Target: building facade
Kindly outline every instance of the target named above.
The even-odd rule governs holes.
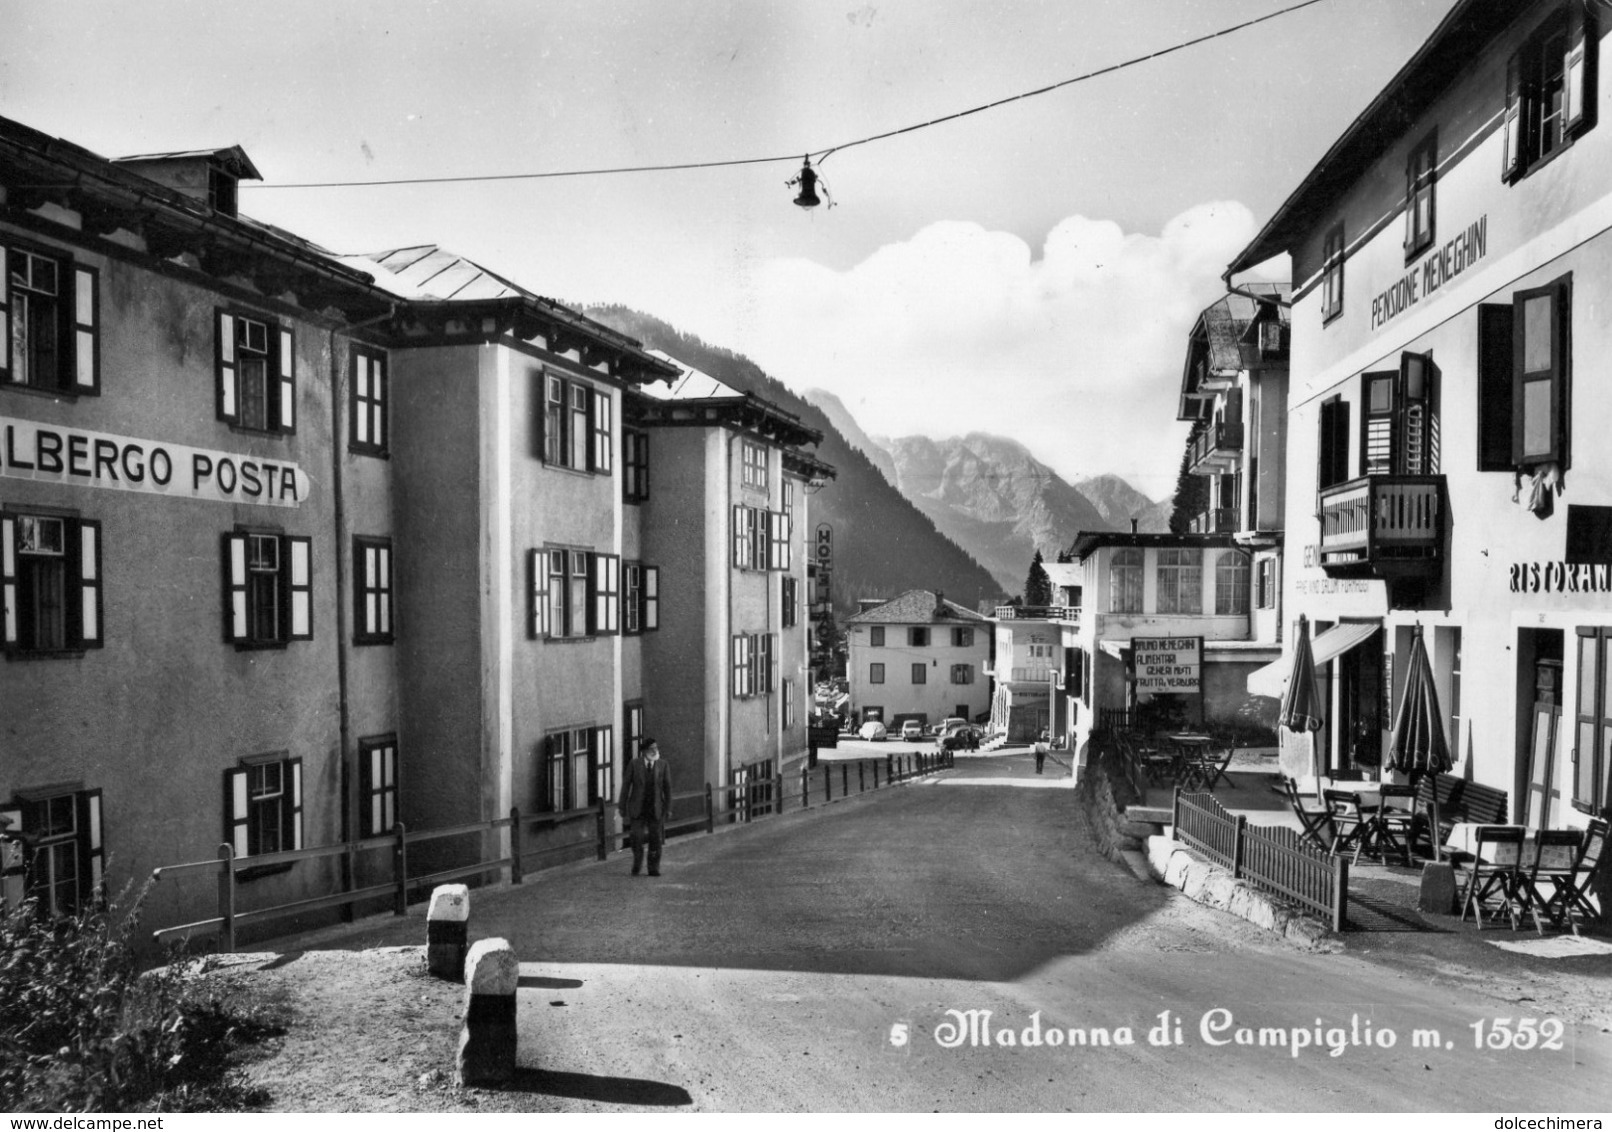
[[[1462,0],[1233,263],[1228,278],[1280,253],[1291,255],[1293,279],[1291,386],[1288,405],[1285,621],[1304,616],[1314,625],[1327,724],[1317,737],[1324,769],[1380,766],[1412,641],[1420,631],[1430,654],[1457,773],[1509,792],[1514,819],[1533,825],[1577,824],[1608,809],[1612,609],[1612,459],[1594,440],[1612,417],[1612,399],[1593,375],[1612,347],[1612,330],[1597,313],[1612,286],[1612,134],[1597,121],[1609,87],[1603,41],[1610,13],[1604,4],[1554,0],[1518,4]]]
[[[390,869],[384,846],[357,854],[345,875],[331,861],[273,859],[288,850],[498,819],[520,810],[527,849],[576,835],[559,826],[616,797],[622,765],[639,736],[658,734],[684,791],[721,780],[753,751],[770,758],[805,750],[804,497],[833,472],[803,449],[821,438],[767,403],[739,395],[688,400],[713,415],[694,427],[647,407],[687,371],[623,335],[431,244],[344,257],[235,214],[236,180],[256,173],[238,148],[111,161],[0,119],[0,680],[8,708],[0,724],[0,895],[61,913],[158,866],[214,858],[222,842],[236,858],[266,858],[237,870],[241,912],[369,883]],[[210,874],[158,884],[144,910],[152,927],[201,918],[213,901]],[[507,831],[421,847],[427,865],[506,856]],[[741,505],[767,517],[761,564],[732,565]],[[729,641],[768,639],[746,656],[763,701],[739,692]],[[720,726],[684,717],[720,700]]]
[[[852,616],[846,621],[850,694],[857,722],[880,721],[894,733],[910,718],[928,727],[955,715],[971,721],[989,709],[991,688],[987,679],[991,645],[990,620],[930,590],[914,589]]]

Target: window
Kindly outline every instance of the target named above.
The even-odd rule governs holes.
[[[975,670],[973,664],[953,664],[951,668],[951,683],[955,685],[965,685],[974,683]]]
[[[1594,124],[1597,32],[1595,6],[1569,1],[1539,27],[1508,61],[1504,120],[1503,179],[1509,182],[1519,179],[1569,145]]]
[[[1319,410],[1319,446],[1317,481],[1318,489],[1322,490],[1349,480],[1349,451],[1350,405],[1338,396],[1321,403]]]
[[[755,675],[753,645],[754,639],[750,634],[737,634],[732,637],[732,695],[736,698],[745,698],[755,694]]]
[[[1440,441],[1436,401],[1438,371],[1429,354],[1403,353],[1398,371],[1369,372],[1363,375],[1362,451],[1362,475],[1429,475],[1438,473]]]
[[[908,631],[909,647],[928,647],[930,640],[930,630],[926,627],[911,627]]]
[[[386,455],[388,442],[386,358],[384,354],[355,346],[350,351],[349,386],[350,447],[353,451],[373,455]]]
[[[1160,548],[1157,553],[1157,611],[1161,614],[1198,614],[1202,612],[1202,550],[1195,548]]]
[[[238,209],[238,179],[223,169],[210,165],[208,169],[208,184],[207,199],[209,207],[228,216],[236,216]]]
[[[391,832],[397,821],[398,773],[396,735],[385,735],[359,739],[360,837],[373,837]]]
[[[623,585],[622,630],[624,634],[634,634],[641,631],[642,577],[643,567],[637,563],[626,563],[623,567]],[[634,751],[628,747],[629,757]]]
[[[1110,567],[1110,613],[1141,613],[1143,608],[1143,552],[1139,549],[1122,549],[1113,551]]]
[[[241,429],[260,432],[294,433],[296,396],[294,372],[295,349],[292,329],[264,320],[219,309],[217,313],[216,366],[217,418]]]
[[[27,855],[19,860],[26,895],[38,901],[38,914],[52,919],[78,912],[101,895],[103,860],[101,808],[101,790],[64,790],[59,787],[38,792],[20,791],[11,804],[0,807],[0,814],[10,819],[10,830],[25,839]]]
[[[274,755],[251,758],[224,772],[225,806],[225,841],[231,845],[237,858],[294,850],[303,848],[302,759]]]
[[[795,725],[796,721],[796,712],[794,698],[794,682],[785,678],[781,683],[781,725],[785,730]]]
[[[595,728],[593,745],[594,755],[594,771],[588,799],[590,805],[596,805],[601,801],[610,801],[615,799],[615,765],[614,728],[609,726]]]
[[[781,595],[781,627],[794,627],[798,621],[798,579],[792,576],[787,576],[782,579]]]
[[[769,538],[767,565],[768,570],[789,571],[792,567],[792,555],[791,551],[792,519],[787,512],[766,512],[765,516]]]
[[[1249,611],[1250,562],[1247,556],[1234,550],[1225,550],[1220,553],[1216,561],[1216,587],[1215,614],[1225,616],[1247,615]]]
[[[1612,769],[1612,665],[1607,646],[1612,639],[1612,628],[1578,628],[1578,657],[1577,738],[1574,753],[1572,798],[1575,809],[1597,816],[1604,816],[1612,802],[1608,779]]]
[[[974,643],[974,629],[970,627],[953,627],[951,634],[953,647],[964,648],[972,647]]]
[[[1437,148],[1435,131],[1412,150],[1407,160],[1404,247],[1407,259],[1417,255],[1433,243],[1435,230],[1434,193]]]
[[[885,682],[885,667],[884,663],[878,662],[870,663],[869,672],[869,680],[870,684],[881,684]]]
[[[642,631],[658,630],[658,567],[642,566],[642,588],[640,598],[640,627]]]
[[[1258,608],[1265,609],[1275,608],[1277,599],[1277,558],[1268,557],[1260,560],[1258,564],[1258,583],[1256,604]]]
[[[101,523],[69,516],[0,513],[0,596],[3,600],[3,648],[8,655],[41,655],[74,653],[103,645],[102,610]]]
[[[353,544],[354,622],[354,644],[388,644],[393,642],[392,615],[392,548],[390,539],[355,536]]]
[[[782,478],[781,484],[782,498],[782,511],[788,517],[790,532],[793,528],[795,488],[795,482],[786,476]]]
[[[911,665],[911,682],[915,685],[927,683],[927,676],[928,664],[921,662],[916,662]]]
[[[872,626],[870,629],[870,647],[883,647],[885,644],[885,626]]]
[[[281,645],[292,640],[312,640],[311,609],[311,538],[239,530],[222,536],[224,579],[224,639],[243,648]]]
[[[734,505],[733,512],[734,566],[741,569],[766,570],[769,566],[770,534],[773,514],[764,510],[743,505]]]
[[[559,813],[595,805],[600,797],[596,792],[606,781],[600,778],[601,761],[609,761],[609,784],[613,785],[614,772],[613,727],[568,727],[550,732],[544,738],[542,768],[537,805],[539,812]]]
[[[1461,693],[1462,645],[1462,630],[1458,627],[1453,627],[1448,630],[1451,650],[1451,668],[1449,682],[1448,710],[1449,718],[1448,740],[1451,752],[1455,759],[1459,760],[1461,756],[1460,739],[1461,735],[1460,726],[1462,716]]]
[[[641,503],[649,498],[649,435],[640,429],[623,428],[623,454],[624,458],[623,497],[626,502]]]
[[[1565,471],[1570,463],[1571,369],[1571,275],[1565,276],[1543,286],[1516,292],[1510,305],[1486,304],[1479,306],[1479,470],[1515,470],[1553,462]]]
[[[641,701],[627,701],[623,708],[623,757],[629,759],[637,755],[640,742],[645,735],[644,708]]]
[[[1323,323],[1328,322],[1341,314],[1343,307],[1344,265],[1345,252],[1343,227],[1341,222],[1328,231],[1324,239],[1321,287],[1321,312]]]
[[[584,638],[620,632],[622,567],[619,556],[576,549],[547,548],[528,551],[528,570],[530,583],[528,636],[533,639]],[[635,566],[639,590],[637,607],[638,629],[656,627],[645,622],[647,576],[654,568]]]
[[[765,491],[768,486],[768,454],[766,446],[746,440],[741,442],[742,458],[742,482],[745,487]]]
[[[776,691],[778,686],[778,661],[775,634],[758,634],[756,638],[757,678],[760,691],[771,694]]]
[[[100,392],[98,300],[98,271],[73,264],[70,258],[21,247],[0,245],[0,387],[23,387],[70,395],[94,395]]]
[[[606,474],[612,470],[612,402],[609,392],[596,390],[587,383],[567,380],[554,374],[544,374],[542,459],[549,465]]]

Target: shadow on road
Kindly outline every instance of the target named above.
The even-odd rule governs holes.
[[[577,989],[584,985],[581,980],[524,975],[519,978],[518,986],[522,989]]]
[[[673,1107],[691,1105],[693,1101],[689,1093],[681,1087],[661,1082],[634,1078],[600,1076],[529,1068],[517,1068],[514,1079],[500,1087],[500,1091],[529,1093],[589,1101],[650,1107]]]

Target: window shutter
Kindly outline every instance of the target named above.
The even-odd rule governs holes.
[[[75,648],[97,648],[103,645],[102,619],[101,526],[100,521],[80,520],[66,523],[66,545],[64,549],[68,560],[69,585],[76,581],[78,593],[68,595],[67,608],[68,643]]]
[[[75,267],[74,333],[75,368],[74,393],[92,395],[100,393],[100,374],[98,340],[98,274],[93,268]]]
[[[792,569],[792,538],[793,516],[787,512],[782,512],[779,516],[781,528],[781,570],[788,571]]]
[[[248,772],[243,768],[225,769],[223,780],[224,808],[224,841],[232,846],[235,858],[249,856],[248,839]]]
[[[283,769],[289,804],[282,808],[282,847],[293,850],[301,849],[303,845],[302,757],[294,757],[286,760]]]
[[[1512,459],[1513,404],[1512,377],[1513,356],[1512,333],[1513,312],[1510,305],[1480,304],[1478,308],[1477,471],[1510,471],[1514,467]]]
[[[223,629],[225,642],[240,642],[247,638],[247,535],[227,532],[222,538],[223,602]]]
[[[620,628],[621,586],[621,559],[612,555],[607,558],[608,608],[608,631],[615,634]]]
[[[381,747],[365,748],[361,747],[358,762],[358,793],[361,800],[361,836],[366,837],[377,835],[384,828],[381,824],[381,801],[378,791],[378,784],[382,781],[383,773],[381,766]]]
[[[11,340],[9,330],[9,319],[7,249],[0,245],[0,383],[9,380],[10,356],[9,344]]]
[[[732,509],[733,553],[733,565],[737,568],[741,568],[746,565],[744,558],[746,549],[748,545],[748,539],[745,526],[746,510],[742,505],[734,505]]]
[[[1399,373],[1394,370],[1363,373],[1361,382],[1363,396],[1360,444],[1361,458],[1361,475],[1398,473],[1398,457],[1403,441],[1400,419]]]
[[[388,410],[388,402],[387,358],[371,358],[369,360],[371,391],[371,403],[368,410],[371,414],[370,429],[371,443],[378,448],[386,448],[388,441],[386,422],[386,414]]]
[[[643,630],[658,630],[658,567],[644,566],[643,571],[643,609],[641,623]]]
[[[103,898],[104,868],[104,849],[102,832],[102,789],[95,788],[76,793],[75,800],[82,853],[79,862],[79,889],[98,902]]]
[[[16,522],[14,516],[0,516],[0,610],[3,614],[3,632],[0,636],[0,642],[7,646],[15,646],[18,641],[18,587],[16,573]]]
[[[382,635],[390,636],[392,632],[392,607],[393,593],[391,563],[391,545],[387,544],[375,547],[375,555],[378,573],[375,583],[377,591],[378,612],[379,616],[378,629]]]
[[[217,314],[216,365],[217,383],[217,418],[230,423],[237,423],[239,419],[237,396],[238,391],[235,348],[235,318],[229,313],[220,309]]]
[[[293,331],[287,327],[279,327],[276,352],[277,384],[278,394],[274,408],[278,429],[283,432],[294,432],[296,423],[296,403],[294,374],[295,360]]]
[[[349,405],[352,424],[352,442],[361,445],[370,444],[368,399],[370,395],[370,360],[365,356],[353,350],[350,354],[351,373]]]
[[[17,840],[2,840],[0,844],[0,912],[8,912],[20,906],[26,895],[25,872],[25,859],[21,842]],[[22,819],[21,808],[15,805],[0,806],[0,818],[8,819],[6,827],[13,831],[20,829]]]
[[[587,634],[591,636],[596,635],[603,631],[606,618],[603,607],[604,599],[604,555],[588,552],[587,604]]]
[[[1508,61],[1506,77],[1506,97],[1503,122],[1502,179],[1508,181],[1517,176],[1521,170],[1523,119],[1521,113],[1522,105],[1521,52],[1512,55]]]
[[[1567,8],[1567,47],[1564,65],[1565,87],[1564,132],[1571,136],[1593,125],[1595,102],[1596,49],[1599,37],[1595,9],[1587,3],[1568,3]]]
[[[529,594],[528,639],[538,639],[546,634],[547,596],[547,570],[546,553],[537,549],[528,550]]]
[[[382,748],[383,794],[381,816],[382,820],[381,831],[391,830],[397,822],[396,803],[398,797],[397,766],[397,747],[395,741]]]
[[[308,640],[313,638],[311,619],[311,538],[304,536],[283,536],[282,581],[286,613],[289,617],[289,630],[286,634],[287,640]]]
[[[1554,462],[1567,469],[1567,389],[1564,331],[1569,324],[1567,284],[1559,280],[1545,286],[1516,292],[1513,297],[1512,429],[1511,462],[1514,467]]]

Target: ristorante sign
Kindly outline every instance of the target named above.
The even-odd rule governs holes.
[[[227,452],[103,433],[57,427],[29,421],[0,417],[0,477],[220,502],[297,507],[309,496],[312,481],[297,465]]]
[[[1487,218],[1485,214],[1457,235],[1432,251],[1386,289],[1373,298],[1371,306],[1371,328],[1376,330],[1405,312],[1471,267],[1486,255],[1487,241]]]

